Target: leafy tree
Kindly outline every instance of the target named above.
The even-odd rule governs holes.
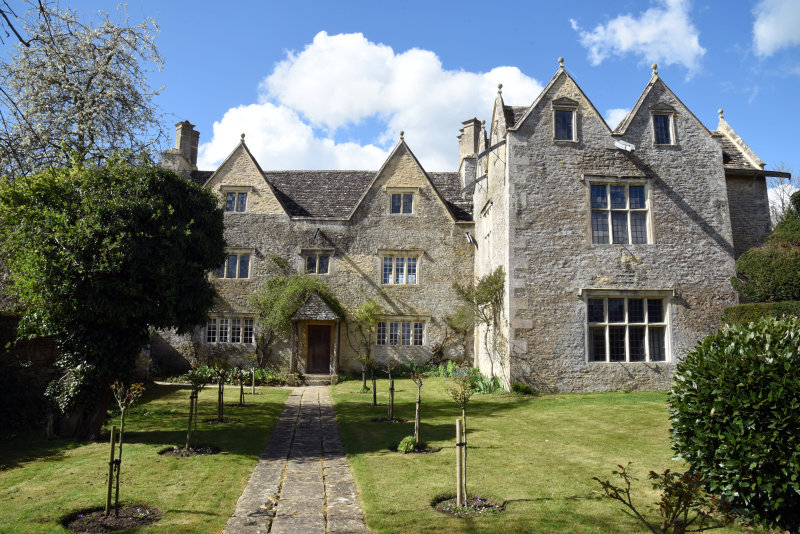
[[[189,421],[187,433],[185,449],[189,449],[195,445],[194,440],[194,432],[196,432],[199,394],[208,382],[209,378],[206,374],[197,369],[191,369],[185,376],[191,386],[189,414]]]
[[[149,86],[147,76],[153,67],[160,70],[163,62],[154,43],[158,28],[152,18],[131,26],[123,7],[117,13],[120,23],[115,22],[110,15],[98,12],[98,23],[85,22],[76,11],[39,3],[36,7],[39,16],[22,18],[20,31],[29,36],[28,41],[18,43],[13,57],[0,59],[0,173],[10,178],[34,173],[49,167],[99,165],[115,154],[126,153],[132,156],[155,152],[162,137],[159,124],[160,114],[152,99],[160,92]]]
[[[468,495],[467,490],[467,416],[466,407],[473,394],[476,392],[475,385],[474,369],[470,368],[460,370],[453,378],[453,385],[446,391],[461,410],[461,417],[463,424],[463,435],[464,459],[462,483],[463,483],[463,493],[465,497]]]
[[[367,391],[366,380],[366,371],[369,366],[366,362],[372,361],[372,341],[375,335],[378,320],[383,312],[382,307],[375,300],[370,297],[366,297],[366,299],[358,305],[348,310],[350,320],[348,324],[348,341],[352,349],[364,359],[360,359],[362,370],[362,391]],[[374,391],[374,369],[372,369],[373,385],[373,393]]]
[[[291,333],[292,317],[312,294],[316,294],[338,315],[343,318],[347,315],[344,309],[327,284],[318,278],[295,273],[269,278],[250,298],[250,303],[257,312],[259,326],[285,335]]]
[[[72,412],[72,416],[61,421],[60,433],[85,438],[97,434],[111,400],[110,384],[115,380],[130,381],[136,355],[148,341],[150,328],[175,328],[184,334],[203,322],[216,294],[206,274],[224,261],[223,216],[212,193],[165,169],[113,160],[103,166],[89,169],[49,170],[0,185],[0,255],[8,268],[12,285],[9,290],[25,311],[19,329],[19,337],[52,336],[60,353],[56,364],[66,372],[49,386],[48,393],[63,413]]]
[[[494,271],[480,278],[476,284],[472,283],[464,285],[454,283],[453,287],[458,298],[463,302],[467,309],[461,312],[462,322],[471,315],[480,324],[484,327],[484,346],[488,353],[490,364],[490,376],[494,377],[494,364],[503,339],[501,330],[505,275],[503,267],[499,265]],[[490,332],[492,337],[491,345],[489,341]]]
[[[378,367],[378,363],[373,357],[363,354],[356,357],[356,359],[362,364],[362,367],[369,371],[372,389],[372,405],[373,407],[377,406],[377,398],[376,377],[375,373]],[[362,381],[362,390],[366,389]]]
[[[737,277],[730,279],[734,289],[745,299],[752,302],[800,301],[800,191],[791,196],[791,206],[784,212],[783,217],[767,240],[764,246],[751,249],[744,253],[736,262]]]
[[[230,373],[228,362],[222,359],[217,359],[212,366],[212,370],[217,381],[218,391],[218,405],[217,422],[221,423],[225,422],[224,417],[224,391],[225,383]]]
[[[422,370],[412,362],[410,373],[410,377],[416,385],[418,389],[417,393],[415,409],[414,436],[414,445],[418,448],[422,446],[421,435],[421,393],[424,377],[425,376]]]

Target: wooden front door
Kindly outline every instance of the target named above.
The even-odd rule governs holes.
[[[331,325],[308,325],[308,344],[307,367],[307,373],[321,373],[328,374],[330,371],[330,341]]]

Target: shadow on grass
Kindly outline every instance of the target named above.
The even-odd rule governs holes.
[[[12,469],[18,467],[24,463],[32,461],[57,461],[64,457],[66,451],[80,446],[84,443],[66,440],[48,440],[33,431],[29,431],[5,438],[0,443],[0,471]]]

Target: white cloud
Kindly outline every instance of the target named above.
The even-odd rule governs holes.
[[[627,115],[630,111],[630,109],[622,108],[613,108],[607,110],[604,117],[608,125],[612,130],[618,126]]]
[[[246,142],[264,169],[305,168],[335,168],[378,169],[403,129],[406,140],[427,170],[455,170],[457,163],[457,136],[462,121],[475,116],[490,115],[498,83],[504,83],[503,98],[508,104],[529,105],[543,88],[539,82],[522,74],[517,67],[499,66],[485,73],[445,70],[434,52],[418,49],[396,53],[388,46],[371,42],[361,34],[330,35],[321,31],[302,51],[289,53],[259,85],[259,102],[231,109],[214,126],[213,139],[200,147],[200,165],[212,169],[234,148],[241,132],[247,133]],[[378,123],[379,130],[372,138],[358,142],[340,142],[339,138],[349,135],[367,120]]]
[[[763,0],[754,8],[753,12],[756,17],[753,28],[753,38],[756,54],[762,57],[768,57],[781,49],[800,45],[800,7],[800,3],[796,0]]]
[[[593,65],[598,65],[612,55],[622,56],[632,54],[639,56],[642,61],[658,63],[664,65],[680,64],[687,68],[690,76],[697,71],[702,57],[706,51],[699,43],[699,32],[689,17],[689,0],[659,0],[657,7],[652,7],[635,17],[629,14],[620,15],[603,25],[598,25],[591,31],[583,30],[575,19],[570,19],[573,29],[578,32],[581,44],[589,50],[589,59]]]

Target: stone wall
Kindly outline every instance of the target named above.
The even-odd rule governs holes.
[[[615,148],[611,132],[570,76],[559,76],[518,131],[508,132],[508,155],[510,321],[507,329],[512,366],[511,379],[548,391],[584,391],[630,389],[666,389],[675,364],[696,341],[718,326],[722,309],[736,300],[728,280],[733,273],[733,249],[720,149],[708,132],[659,80],[652,86],[622,139],[637,146],[630,154]],[[670,291],[668,336],[669,358],[667,363],[591,363],[587,361],[586,289],[610,289],[624,293],[636,290]],[[643,181],[649,190],[649,244],[631,245],[592,245],[589,176],[624,181],[628,179]],[[552,101],[565,96],[576,102],[577,141],[554,141]],[[673,107],[676,143],[672,146],[654,146],[650,108],[665,105]]]
[[[746,177],[728,175],[726,182],[730,217],[733,235],[734,251],[735,259],[751,248],[763,245],[765,239],[771,231],[771,222],[769,216],[769,203],[767,193],[766,180],[764,176],[754,176]]]

